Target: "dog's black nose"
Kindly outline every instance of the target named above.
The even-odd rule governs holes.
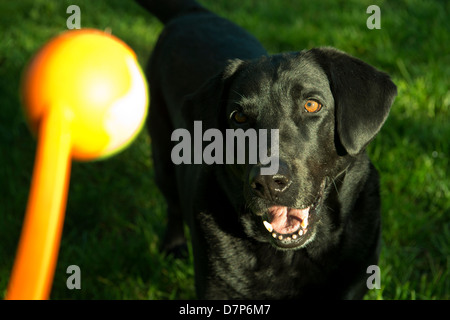
[[[291,182],[291,178],[288,166],[282,161],[279,161],[279,167],[278,172],[274,175],[261,175],[261,166],[253,166],[249,174],[249,184],[253,193],[260,197],[271,200],[275,200],[279,194],[285,191],[289,186]]]

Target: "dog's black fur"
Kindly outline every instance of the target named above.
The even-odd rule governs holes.
[[[359,60],[332,48],[322,48],[270,56],[256,39],[238,26],[210,12],[192,0],[140,0],[140,4],[166,24],[152,55],[147,71],[151,93],[149,126],[152,142],[156,182],[167,200],[169,220],[163,247],[167,251],[174,251],[185,243],[183,221],[189,225],[192,237],[197,295],[201,298],[262,299],[303,298],[362,298],[366,291],[367,266],[377,264],[380,246],[380,207],[378,174],[365,153],[366,147],[383,125],[396,94],[396,88],[387,75]],[[171,150],[176,143],[171,141],[171,133],[178,128],[186,128],[192,132],[194,120],[202,120],[203,129],[217,128],[224,132],[226,128],[254,128],[279,129],[279,173],[273,176],[259,176],[259,165],[174,165],[171,159]],[[262,220],[268,218],[268,208],[275,205],[301,209],[310,206],[309,232],[295,241],[278,241],[263,227]],[[307,99],[316,101],[323,106],[318,112],[306,112],[304,106]],[[245,120],[242,124],[232,120],[230,116],[236,109]]]

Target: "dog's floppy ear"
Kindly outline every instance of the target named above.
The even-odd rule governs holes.
[[[240,66],[244,64],[244,61],[238,59],[229,60],[224,70],[214,76],[208,80],[195,92],[187,96],[182,107],[182,113],[188,127],[192,126],[193,122],[198,120],[203,122],[203,129],[214,128],[220,128],[222,127],[220,122],[226,119],[220,119],[224,109],[230,84]]]
[[[387,74],[380,71],[358,59],[333,48],[319,48],[310,50],[326,73],[330,83],[330,87],[335,101],[336,115],[336,125],[340,142],[350,155],[356,155],[364,149],[380,130],[388,115],[391,106],[397,93],[396,87]]]

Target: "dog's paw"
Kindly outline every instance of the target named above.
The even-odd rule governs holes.
[[[171,256],[177,259],[187,260],[187,259],[189,255],[188,248],[186,242],[181,243],[166,245],[165,246],[164,242],[160,249],[160,252],[167,256]]]
[[[174,234],[167,230],[166,234],[160,246],[160,252],[168,256],[172,256],[177,259],[187,259],[189,255],[187,244],[185,239],[184,234]]]
[[[161,250],[166,256],[171,256],[176,259],[187,260],[189,256],[188,248],[186,243],[184,243],[169,248],[165,248]]]

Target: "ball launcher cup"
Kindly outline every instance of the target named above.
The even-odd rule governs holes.
[[[146,117],[148,100],[147,84],[134,52],[124,42],[109,34],[93,29],[82,29],[65,32],[49,41],[33,58],[25,71],[22,84],[22,95],[25,112],[31,129],[37,136],[38,142],[29,196],[19,245],[6,295],[6,299],[49,299],[60,243],[65,212],[72,159],[84,161],[106,158],[127,147],[137,135],[142,127]]]

